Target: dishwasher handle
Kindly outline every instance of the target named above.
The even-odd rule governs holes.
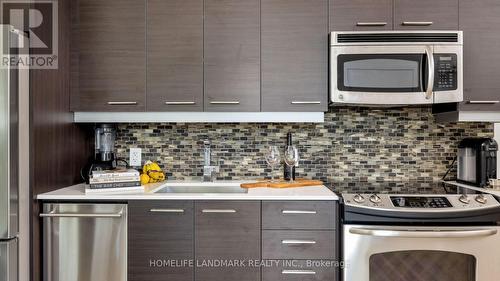
[[[45,218],[118,218],[122,217],[123,213],[123,210],[118,211],[120,212],[114,213],[58,213],[54,210],[53,210],[48,213],[42,213],[41,212],[40,217]]]
[[[496,235],[499,231],[495,229],[486,229],[464,230],[423,231],[424,230],[401,230],[379,229],[352,228],[348,231],[352,234],[379,237],[409,238],[466,238],[483,237]]]

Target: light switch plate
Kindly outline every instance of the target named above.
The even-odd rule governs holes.
[[[141,166],[142,160],[142,149],[140,148],[130,148],[129,157],[129,165],[133,167],[137,167]]]

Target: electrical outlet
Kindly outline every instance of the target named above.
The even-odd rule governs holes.
[[[142,160],[142,149],[140,148],[130,148],[129,157],[129,165],[133,167],[137,167],[141,166]]]

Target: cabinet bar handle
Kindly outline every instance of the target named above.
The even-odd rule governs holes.
[[[54,209],[48,213],[41,213],[39,216],[43,218],[45,217],[52,218],[56,218],[60,217],[61,218],[117,218],[122,217],[122,212],[124,211],[121,211],[117,213],[100,213],[102,214],[97,213],[93,214],[94,213],[56,213]]]
[[[150,212],[157,213],[183,213],[185,212],[184,209],[151,209]]]
[[[135,105],[139,104],[137,102],[133,102],[119,101],[110,101],[106,103],[109,105]]]
[[[383,26],[387,25],[387,22],[357,22],[356,26]]]
[[[233,209],[204,209],[203,208],[202,213],[236,213],[237,211]]]
[[[240,104],[240,102],[238,101],[210,101],[210,104]]]
[[[426,22],[422,21],[422,22],[405,21],[401,23],[403,24],[401,25],[408,26],[428,26],[433,25],[433,22]]]
[[[165,104],[168,105],[192,105],[197,104],[193,101],[166,101]]]
[[[291,104],[321,104],[321,101],[292,101]]]
[[[282,214],[317,214],[317,211],[313,211],[299,210],[282,210]]]
[[[312,240],[282,240],[282,244],[316,244],[316,241]]]
[[[291,274],[300,275],[315,275],[316,273],[315,271],[309,270],[283,270],[281,273],[284,275],[293,275]]]
[[[496,104],[500,103],[500,101],[496,100],[498,101],[477,101],[471,100],[467,102],[470,104]]]

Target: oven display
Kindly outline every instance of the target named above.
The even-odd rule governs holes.
[[[410,196],[406,197],[402,196],[391,196],[391,201],[395,207],[408,208],[451,208],[452,206],[448,199],[445,197],[414,197]]]

